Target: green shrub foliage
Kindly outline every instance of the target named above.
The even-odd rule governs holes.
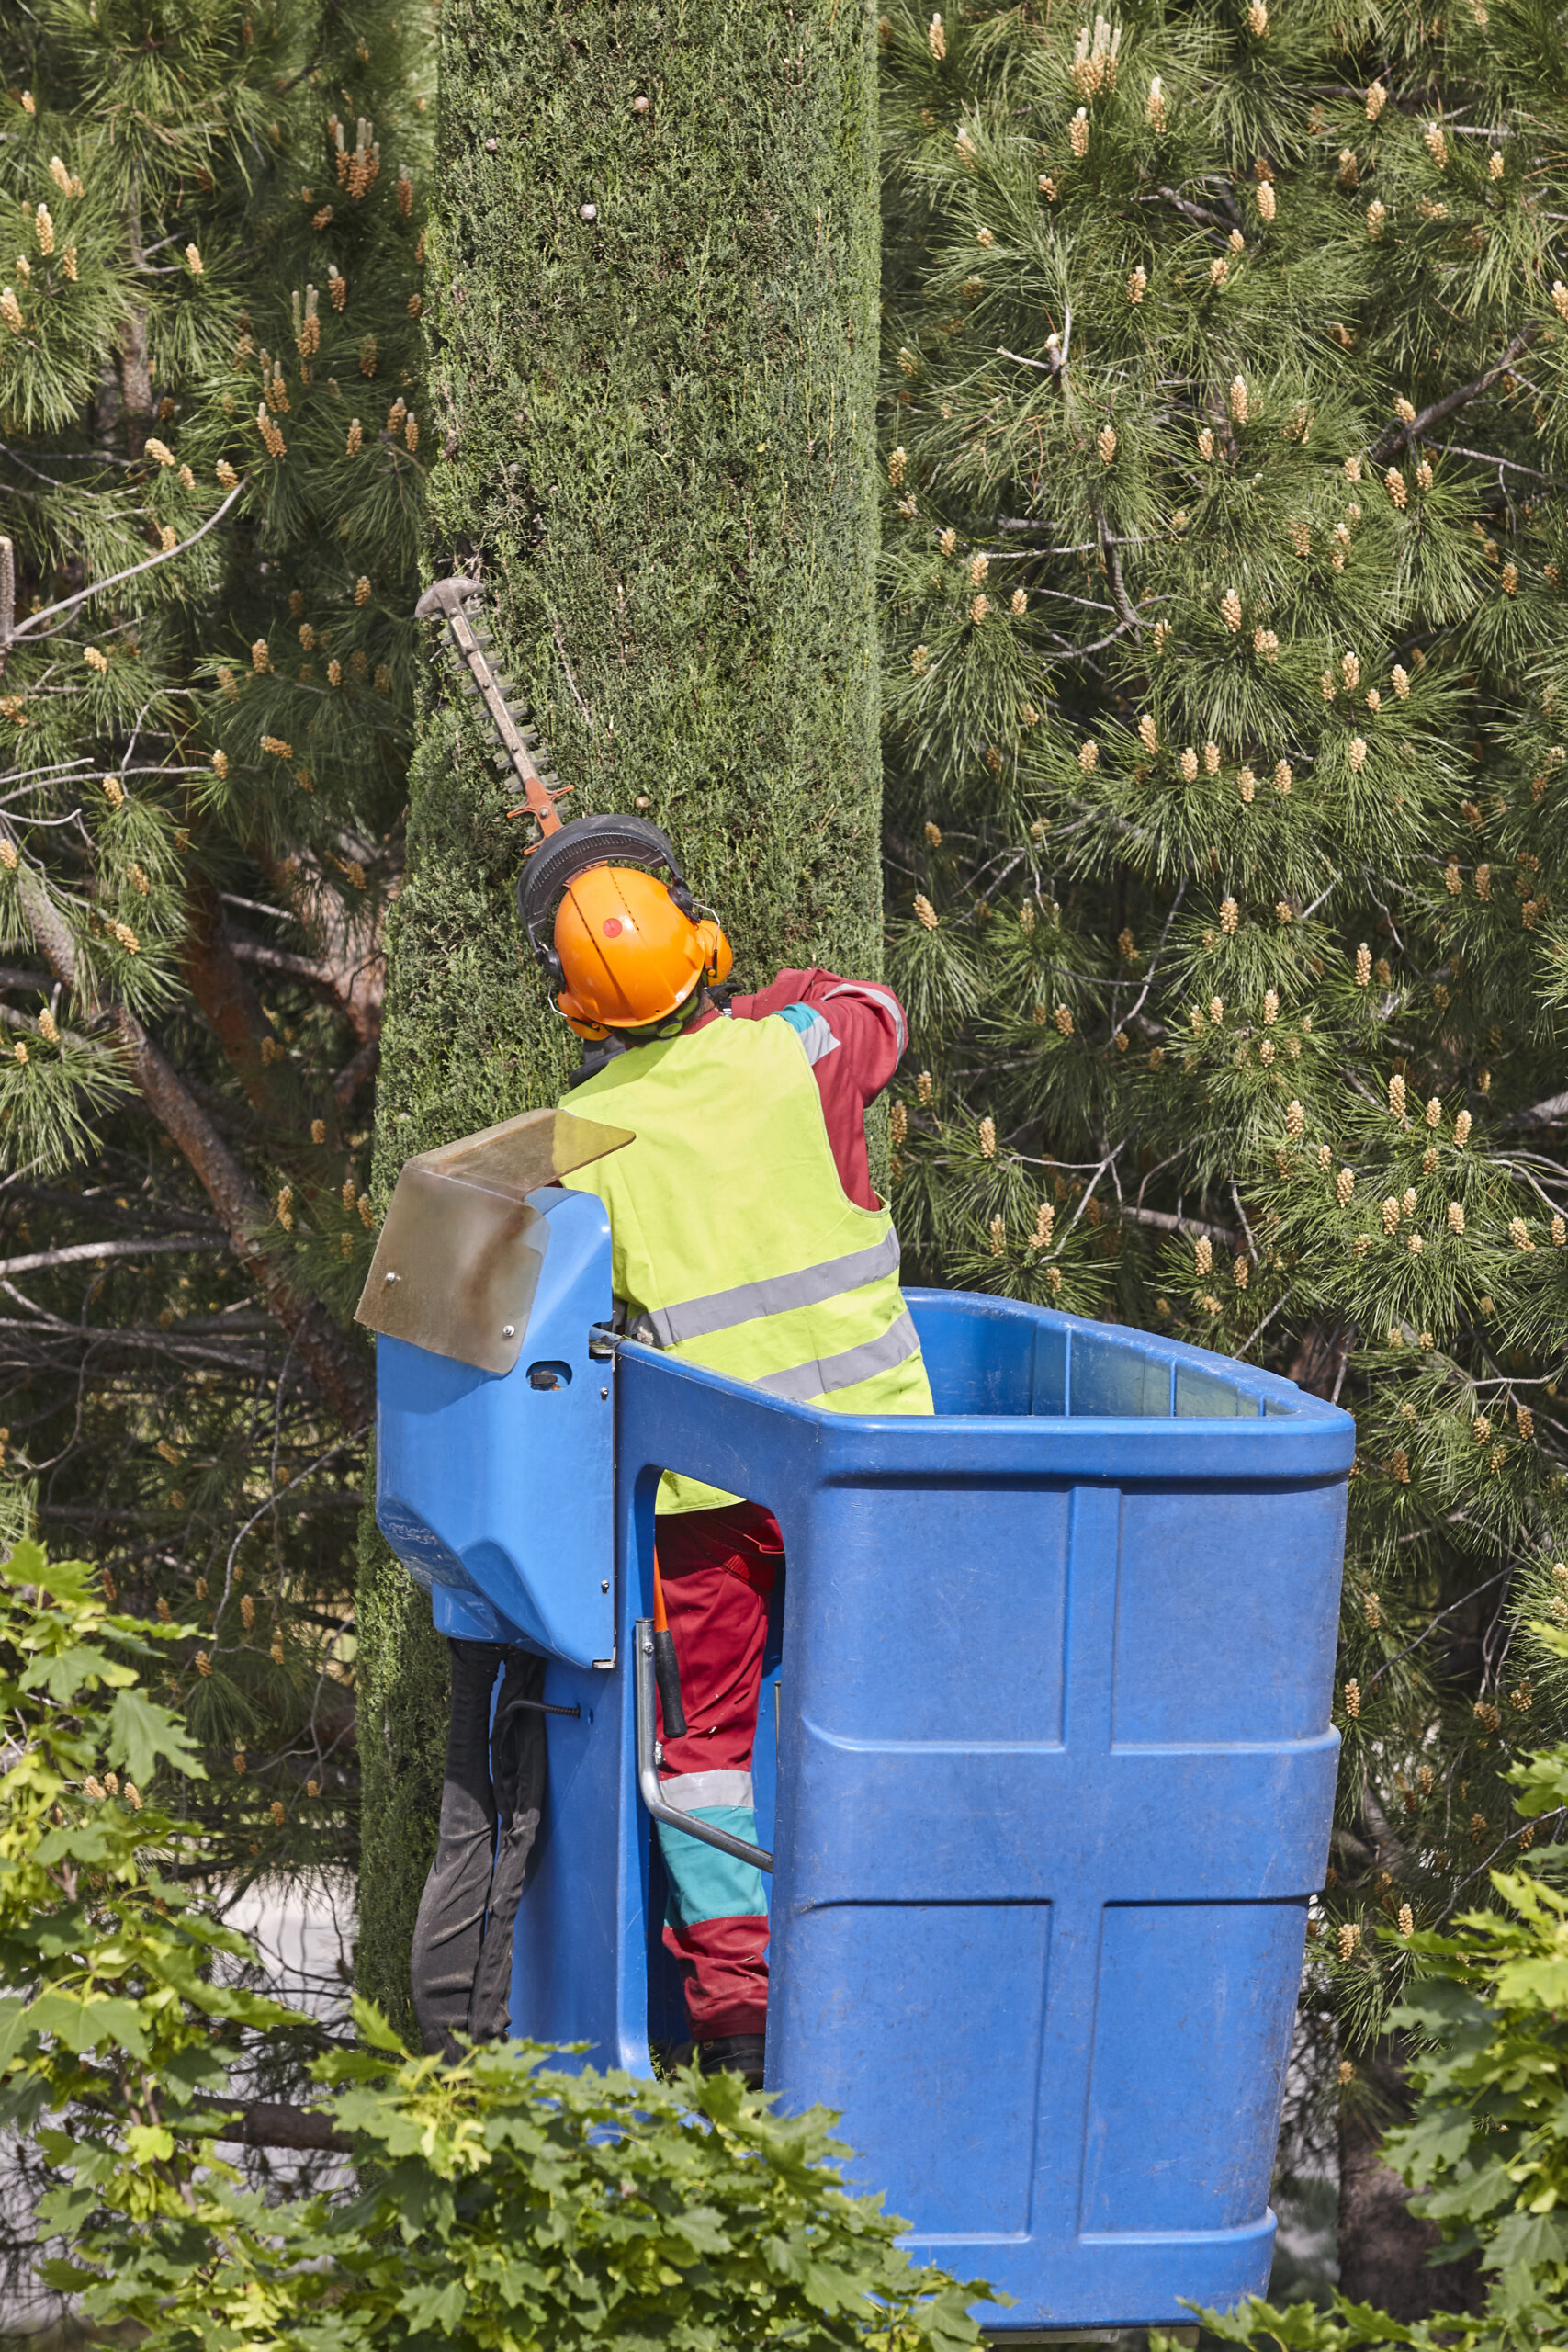
[[[682,2352],[717,2352],[734,2343],[939,2352],[980,2341],[964,2304],[977,2290],[909,2264],[879,2202],[841,2189],[826,2111],[777,2120],[731,2075],[705,2079],[688,2070],[668,2085],[554,2066],[542,2050],[513,2041],[479,2050],[457,2065],[410,2057],[369,2005],[355,2004],[362,2049],[321,2062],[324,2109],[352,2142],[361,2191],[268,2207],[214,2180],[199,2191],[194,2215],[172,2203],[116,2243],[51,2267],[93,2318],[137,2320],[161,2352],[248,2341],[258,2321],[287,2352],[358,2345],[576,2347],[671,2344]],[[65,2224],[88,2203],[63,2194],[52,2217]]]
[[[345,2352],[354,2346],[677,2346],[680,2352],[716,2352],[738,2342],[873,2352],[953,2352],[980,2339],[964,2305],[985,2289],[910,2265],[879,2201],[843,2190],[826,2111],[780,2119],[733,2075],[661,2084],[555,2064],[551,2052],[514,2041],[477,2049],[456,2064],[409,2055],[371,2006],[356,2004],[358,2043],[323,2042],[314,2021],[243,1988],[244,1939],[217,1925],[190,1885],[201,1867],[200,1834],[159,1807],[161,1785],[201,1770],[180,1713],[149,1696],[141,1672],[180,1629],[110,1611],[93,1571],[22,1544],[0,1580],[0,1705],[10,1735],[0,1787],[0,2120],[29,2129],[56,2176],[41,2218],[62,2245],[44,2271],[98,2326],[130,2324],[152,2352],[262,2343],[284,2352]],[[244,2188],[221,2153],[249,2099],[244,2079],[258,2040],[289,2034],[316,2046],[314,2121],[333,2131],[347,2159],[321,2193],[268,2199]]]
[[[1564,1717],[1563,1668],[1517,1618],[1568,1619],[1562,1331],[1568,1297],[1568,1178],[1561,1051],[1568,957],[1563,460],[1568,105],[1558,12],[1508,4],[1423,15],[1302,5],[1137,6],[1110,18],[979,4],[945,17],[901,5],[882,18],[891,194],[885,430],[891,967],[915,1013],[913,1064],[895,1114],[897,1216],[908,1250],[945,1278],[1151,1327],[1292,1373],[1354,1408],[1359,1427],[1336,1720],[1347,1741],[1325,1935],[1313,1948],[1306,2011],[1356,2049],[1398,1985],[1383,1925],[1435,1926],[1518,1845],[1509,1757]]]

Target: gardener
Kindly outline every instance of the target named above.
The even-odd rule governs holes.
[[[632,865],[600,863],[570,876],[555,917],[552,968],[561,1010],[579,1034],[604,1044],[609,1055],[573,1091],[572,1102],[634,1133],[634,1142],[562,1180],[600,1195],[611,1216],[615,1293],[630,1336],[792,1401],[844,1412],[929,1414],[933,1407],[918,1338],[898,1283],[898,1238],[870,1183],[863,1113],[891,1080],[908,1038],[904,1012],[891,989],[812,969],[782,971],[768,989],[721,1006],[709,992],[730,970],[730,947],[716,922],[698,920],[677,871],[671,885]],[[784,1560],[780,1528],[769,1510],[672,1470],[662,1477],[657,1501],[657,1562],[679,1666],[687,1733],[662,1738],[661,1792],[672,1806],[755,1842],[751,1761],[771,1590]],[[663,1939],[680,1964],[692,2030],[705,2071],[732,2068],[761,2083],[767,2001],[767,1915],[761,1875],[753,1866],[660,1826],[671,1897]]]

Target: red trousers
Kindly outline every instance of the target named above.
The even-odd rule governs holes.
[[[674,1740],[663,1734],[660,1776],[667,1802],[755,1843],[751,1765],[771,1592],[784,1555],[781,1532],[771,1512],[743,1503],[725,1509],[659,1517],[656,1548],[667,1616],[678,1661],[687,1732]],[[761,1872],[660,1824],[660,1846],[671,1891],[662,1939],[680,1966],[694,2040],[700,2041],[766,2030],[768,1918]]]

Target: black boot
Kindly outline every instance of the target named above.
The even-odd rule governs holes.
[[[704,2041],[699,2047],[700,2068],[704,2075],[733,2071],[740,2075],[748,2089],[761,2089],[763,2084],[765,2044],[763,2034],[743,2033]]]

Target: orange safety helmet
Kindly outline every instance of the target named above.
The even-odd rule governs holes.
[[[528,938],[557,991],[559,1009],[575,1033],[587,1039],[602,1039],[609,1030],[655,1029],[685,1004],[701,984],[720,982],[732,968],[732,951],[716,920],[699,917],[667,837],[644,819],[583,818],[568,824],[531,858],[519,888],[519,907]],[[667,866],[670,882],[619,860],[629,856]],[[560,894],[549,941],[543,936],[550,904]]]
[[[701,983],[721,980],[731,967],[731,950],[716,921],[694,920],[678,906],[662,880],[633,867],[600,864],[569,883],[555,918],[554,943],[565,985],[557,1001],[572,1029],[584,1037],[602,1037],[608,1029],[637,1029],[659,1024],[673,1014]]]

